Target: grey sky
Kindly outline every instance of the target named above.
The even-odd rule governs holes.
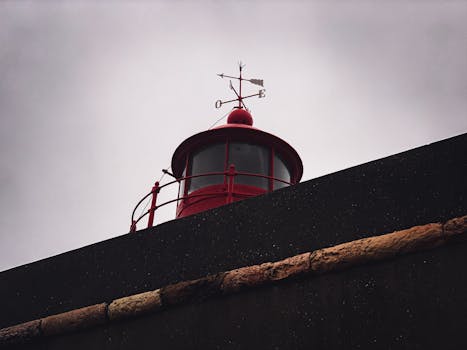
[[[160,170],[170,164],[171,156],[178,144],[191,135],[207,128],[229,108],[214,109],[214,100],[231,97],[227,81],[216,77],[216,73],[236,74],[238,59],[246,63],[245,76],[265,79],[266,99],[248,101],[256,126],[281,137],[295,147],[303,159],[305,180],[465,132],[467,127],[467,2],[455,1],[384,1],[262,2],[215,1],[105,2],[48,2],[0,1],[0,271],[128,232],[129,216],[134,205],[160,175]],[[174,207],[156,214],[157,223],[174,218]],[[174,189],[166,198],[176,195]]]

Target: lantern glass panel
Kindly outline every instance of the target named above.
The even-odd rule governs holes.
[[[274,159],[274,172],[273,176],[278,179],[290,182],[290,173],[284,162],[282,160],[277,154],[275,154]],[[289,186],[288,184],[278,181],[274,181],[274,190]]]
[[[225,144],[215,144],[205,148],[193,154],[190,164],[191,164],[191,171],[189,175],[197,175],[215,172],[223,172],[225,165]],[[207,175],[209,176],[196,177],[191,179],[188,193],[198,190],[207,186],[224,183],[224,175]]]
[[[179,191],[178,198],[180,198],[184,196],[185,192],[184,193],[185,187],[185,180],[180,180],[179,185]],[[186,165],[185,167],[182,174],[182,178],[184,178],[186,175]]]
[[[269,149],[265,147],[246,143],[232,142],[229,148],[229,157],[228,164],[234,164],[236,171],[269,176]],[[244,175],[238,175],[235,179],[235,183],[253,186],[268,190],[268,184],[269,180],[266,178]]]

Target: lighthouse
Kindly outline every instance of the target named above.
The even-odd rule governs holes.
[[[293,147],[277,136],[259,129],[253,126],[253,118],[246,106],[244,100],[256,96],[260,98],[265,97],[265,90],[261,89],[255,94],[243,95],[244,81],[263,87],[263,80],[243,78],[243,66],[240,62],[238,76],[218,74],[221,78],[230,78],[230,89],[235,93],[235,98],[228,101],[217,100],[215,104],[217,109],[232,101],[236,104],[228,116],[227,123],[196,134],[183,141],[174,152],[171,163],[172,172],[164,171],[174,177],[174,181],[164,185],[156,183],[151,192],[138,203],[137,207],[147,198],[152,195],[151,207],[138,219],[134,218],[135,209],[133,213],[131,231],[136,231],[136,223],[149,214],[148,227],[152,226],[156,209],[170,202],[177,201],[176,218],[184,217],[237,201],[267,193],[299,182],[303,172],[303,166],[300,157]],[[178,183],[178,195],[176,199],[161,204],[157,204],[157,195],[165,186]],[[238,89],[234,87],[232,80],[238,81]]]

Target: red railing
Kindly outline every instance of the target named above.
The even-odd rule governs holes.
[[[133,210],[131,217],[131,221],[130,232],[136,232],[136,225],[147,215],[149,215],[147,228],[153,227],[155,211],[164,206],[171,203],[189,198],[204,197],[215,197],[220,195],[219,192],[195,194],[191,194],[167,201],[161,204],[157,205],[157,198],[160,190],[171,185],[195,178],[217,175],[222,175],[227,177],[227,192],[225,193],[227,196],[227,203],[232,203],[234,191],[234,178],[239,175],[246,176],[264,178],[272,181],[276,181],[284,183],[291,186],[293,183],[274,177],[265,175],[236,171],[234,165],[230,165],[228,170],[223,172],[214,172],[183,177],[167,183],[161,186],[157,181],[151,191],[147,194],[138,202]],[[150,208],[142,214],[135,220],[135,215],[136,211],[141,204],[152,194],[151,204]],[[269,188],[267,192],[272,190]]]

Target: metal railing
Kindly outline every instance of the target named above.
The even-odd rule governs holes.
[[[155,211],[164,206],[177,201],[199,197],[206,197],[204,198],[223,196],[227,196],[226,204],[233,203],[233,198],[235,181],[234,180],[235,176],[246,176],[262,178],[283,183],[289,185],[293,185],[293,183],[267,175],[236,171],[234,165],[230,165],[228,170],[221,172],[213,172],[182,177],[162,185],[157,181],[149,192],[138,202],[133,210],[131,217],[130,233],[136,232],[136,225],[145,217],[149,215],[147,227],[153,227]],[[171,185],[196,178],[211,176],[215,176],[216,175],[224,175],[227,179],[227,191],[223,193],[217,192],[206,192],[198,194],[189,194],[181,197],[179,196],[175,199],[169,200],[160,204],[157,204],[157,197],[161,190]],[[135,219],[135,214],[138,208],[152,194],[151,204],[150,208]],[[267,192],[271,192],[272,190],[269,185]]]

